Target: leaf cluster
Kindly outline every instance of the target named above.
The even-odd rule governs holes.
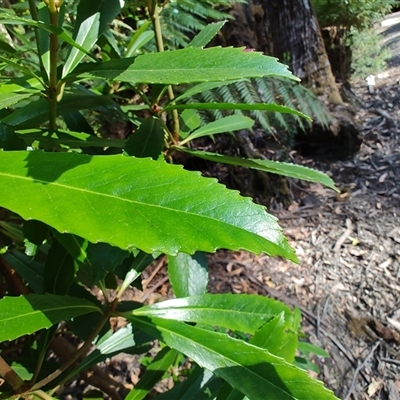
[[[186,153],[211,161],[251,168],[321,183],[335,189],[333,181],[323,173],[292,164],[233,157],[204,151],[195,145],[198,138],[251,128],[255,121],[245,115],[228,115],[202,126],[196,110],[274,111],[308,119],[301,111],[273,102],[186,102],[191,97],[231,83],[270,76],[296,80],[285,66],[267,56],[237,48],[206,47],[222,25],[207,24],[184,49],[164,51],[161,18],[163,7],[154,0],[143,3],[137,13],[147,12],[153,28],[149,36],[146,24],[135,29],[126,49],[120,49],[111,32],[114,19],[122,12],[120,0],[99,1],[94,8],[92,0],[79,0],[75,14],[49,0],[45,3],[31,3],[30,14],[0,13],[0,22],[8,27],[11,39],[5,49],[14,54],[26,54],[14,33],[22,26],[35,36],[35,46],[25,50],[37,56],[27,63],[3,56],[2,61],[10,72],[0,83],[0,262],[0,374],[5,382],[0,388],[0,398],[54,398],[58,387],[120,352],[146,355],[154,347],[151,358],[137,384],[129,393],[115,393],[115,382],[103,388],[112,398],[143,399],[160,379],[173,376],[174,368],[184,362],[193,365],[171,390],[158,397],[181,399],[195,398],[304,399],[335,399],[334,395],[299,367],[298,348],[309,362],[309,352],[319,352],[298,343],[300,317],[281,302],[257,295],[207,294],[208,270],[206,254],[221,248],[278,255],[296,262],[297,258],[274,217],[260,206],[211,179],[173,164],[177,154]],[[176,298],[150,305],[145,304],[141,273],[155,261],[168,263],[168,276]],[[100,131],[98,117],[124,123],[131,131],[120,139]],[[143,289],[141,301],[123,300],[128,287]],[[143,46],[154,38],[157,52],[146,52]],[[127,324],[120,329],[112,329],[110,321],[116,318]],[[72,336],[77,348],[65,340]]]

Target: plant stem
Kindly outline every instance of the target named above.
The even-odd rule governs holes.
[[[155,34],[156,44],[158,52],[164,52],[164,45],[163,41],[161,24],[160,19],[160,10],[157,4],[157,0],[151,0],[148,4],[148,8],[150,17],[152,21]],[[172,110],[172,131],[175,142],[179,141],[179,134],[180,128],[179,119],[179,115],[177,110]],[[169,101],[173,101],[175,97],[172,86],[168,86],[167,92]]]
[[[57,108],[57,95],[58,97],[57,88],[58,84],[57,77],[58,48],[58,39],[57,35],[50,34],[50,62],[49,85],[48,91],[49,109],[49,129],[50,133],[56,132],[57,128],[56,124]],[[58,10],[55,4],[55,0],[49,0],[48,8],[49,12],[50,19],[50,23],[55,26],[58,26]]]
[[[41,388],[49,383],[55,379],[65,371],[72,365],[81,358],[85,356],[88,351],[89,351],[93,341],[97,336],[108,320],[111,314],[115,309],[117,305],[117,302],[113,302],[104,314],[97,325],[89,336],[86,340],[83,345],[70,359],[65,362],[55,371],[51,374],[34,385],[30,390],[37,390]]]
[[[12,369],[4,359],[0,356],[0,374],[4,379],[15,391],[17,390],[23,386],[24,382],[20,376]]]

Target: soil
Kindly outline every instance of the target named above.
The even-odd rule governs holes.
[[[292,180],[292,188],[298,195],[295,202],[286,209],[270,211],[277,216],[299,259],[298,265],[285,260],[253,255],[245,252],[234,253],[222,251],[210,257],[210,292],[256,293],[272,296],[301,309],[303,316],[303,330],[307,335],[307,340],[329,352],[330,358],[314,358],[321,372],[311,374],[324,382],[340,399],[385,399],[400,400],[400,94],[399,90],[400,54],[400,12],[387,17],[380,28],[383,34],[383,44],[393,51],[386,70],[377,75],[375,91],[371,95],[364,81],[356,83],[352,88],[363,106],[358,111],[357,117],[362,129],[362,142],[360,150],[352,159],[343,161],[328,161],[304,158],[298,154],[291,154],[297,163],[328,172],[342,192],[336,193],[317,184],[306,184]],[[146,290],[143,294],[151,301],[167,297],[170,293],[163,261],[144,274]],[[122,355],[103,366],[120,381],[133,383],[140,371],[140,364],[130,356]],[[74,382],[73,386],[60,394],[60,398],[79,398],[81,382]]]

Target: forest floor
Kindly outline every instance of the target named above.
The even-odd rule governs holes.
[[[303,330],[308,340],[329,352],[330,358],[314,358],[321,370],[320,374],[309,373],[320,379],[342,399],[368,400],[383,399],[400,400],[400,94],[399,90],[400,68],[400,12],[387,17],[382,27],[383,44],[391,49],[392,56],[388,63],[388,69],[377,76],[375,93],[370,94],[364,81],[354,85],[353,89],[363,105],[356,116],[361,127],[362,144],[359,152],[349,160],[324,162],[295,155],[295,162],[324,171],[332,177],[342,192],[338,194],[317,184],[302,185],[301,195],[288,209],[274,212],[300,261],[299,265],[280,259],[252,255],[245,252],[236,253],[221,251],[210,257],[210,288],[211,292],[256,293],[275,297],[290,305],[300,307],[303,315]],[[151,303],[171,294],[163,260],[144,274],[147,289],[145,293]],[[127,387],[136,381],[140,370],[138,361],[127,355],[122,355],[103,366]],[[59,396],[64,399],[79,398],[80,381],[76,381]]]
[[[327,172],[341,190],[340,195],[315,183],[303,186],[303,198],[299,199],[286,210],[275,213],[299,258],[299,266],[284,260],[241,253],[220,252],[212,260],[213,290],[220,291],[258,293],[273,296],[302,310],[304,319],[304,330],[310,342],[327,350],[332,357],[317,360],[321,370],[318,377],[342,399],[400,399],[400,93],[399,89],[400,69],[400,12],[389,16],[382,24],[383,44],[391,50],[392,57],[388,62],[388,68],[376,76],[375,92],[370,94],[364,81],[352,86],[363,107],[358,110],[357,118],[361,128],[362,143],[359,152],[348,161],[324,162],[296,156],[296,162]]]
[[[361,127],[362,144],[357,154],[348,161],[323,162],[296,156],[296,162],[328,172],[342,192],[338,194],[317,184],[307,184],[303,190],[303,198],[299,199],[286,210],[275,213],[300,260],[299,266],[284,260],[242,253],[230,254],[221,252],[213,259],[211,276],[215,283],[214,289],[219,291],[252,292],[273,296],[291,305],[300,307],[303,313],[304,330],[310,342],[327,350],[331,357],[317,360],[321,372],[317,376],[342,399],[381,399],[400,400],[400,390],[400,90],[400,12],[387,17],[379,29],[383,36],[382,42],[391,52],[388,69],[377,74],[375,92],[370,94],[364,81],[354,84],[353,89],[362,105],[356,116]]]

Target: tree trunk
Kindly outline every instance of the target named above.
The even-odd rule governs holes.
[[[328,103],[331,112],[336,120],[329,130],[315,124],[311,130],[305,134],[300,131],[297,137],[302,145],[302,149],[306,147],[310,150],[315,149],[320,154],[327,153],[328,158],[346,158],[352,155],[359,149],[360,141],[358,137],[359,130],[354,119],[354,111],[343,101],[337,84],[333,75],[317,19],[310,0],[248,0],[248,4],[235,4],[232,13],[235,21],[229,24],[223,34],[226,45],[241,46],[246,46],[276,57],[283,63],[287,64],[295,76],[299,77],[304,85],[310,89],[322,100]]]
[[[330,103],[339,104],[343,103],[339,90],[334,78],[316,17],[313,9],[310,0],[249,0],[247,5],[243,4],[235,4],[233,13],[236,22],[228,27],[231,31],[229,43],[238,46],[243,45],[254,48],[265,53],[276,57],[282,62],[288,65],[293,74],[300,78],[305,86],[309,88],[317,95],[326,98]]]

